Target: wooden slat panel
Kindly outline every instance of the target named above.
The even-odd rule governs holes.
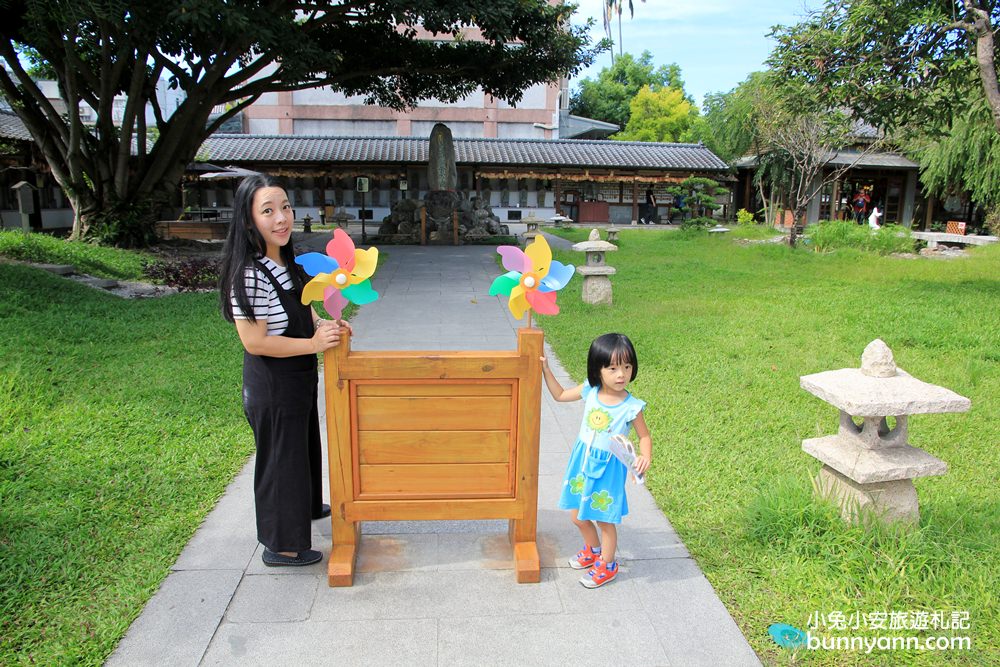
[[[404,354],[397,352],[355,352],[348,357],[338,371],[340,379],[436,379],[508,378],[519,377],[527,373],[527,366],[520,357],[502,351],[495,356],[479,352],[472,356],[461,353],[423,353],[429,356],[413,356],[421,353]]]
[[[360,465],[361,492],[359,498],[374,495],[417,497],[423,495],[440,498],[446,495],[476,497],[509,495],[508,466],[503,464],[467,464],[401,465]]]
[[[358,435],[360,464],[427,463],[508,463],[511,459],[510,431],[360,431]]]
[[[451,499],[407,500],[395,500],[391,499],[370,501],[359,500],[347,504],[344,508],[345,517],[347,521],[379,520],[469,520],[502,518],[519,519],[523,517],[523,506],[512,498],[500,499],[466,499],[459,503]]]
[[[449,382],[431,383],[425,380],[420,384],[412,383],[406,384],[391,382],[357,382],[357,396],[483,396],[487,395],[508,396],[513,394],[512,383],[508,382],[483,381],[474,383],[470,382]]]
[[[460,400],[429,397],[357,397],[358,431],[376,430],[509,430],[511,399],[501,397],[464,397]]]

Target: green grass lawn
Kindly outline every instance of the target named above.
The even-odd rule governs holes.
[[[102,664],[162,580],[180,551],[254,448],[240,405],[242,349],[233,328],[219,317],[216,293],[184,294],[159,299],[126,301],[36,269],[0,263],[0,664]]]
[[[153,261],[157,256],[146,252],[126,251],[120,249],[79,242],[72,242],[45,234],[32,233],[27,235],[18,230],[0,230],[0,256],[27,262],[74,265],[79,272],[99,277],[126,280],[143,280],[143,261]]]
[[[1000,619],[997,596],[1000,585],[1000,471],[1000,245],[974,250],[971,257],[949,261],[881,257],[852,250],[823,253],[771,244],[745,246],[712,235],[639,230],[621,232],[618,252],[608,253],[608,263],[616,267],[613,307],[582,305],[578,278],[559,294],[560,316],[539,318],[551,345],[576,380],[584,379],[587,348],[593,337],[612,330],[628,334],[637,346],[640,370],[633,392],[648,402],[647,417],[654,438],[654,461],[648,486],[765,664],[1000,664]],[[910,421],[910,442],[947,461],[948,475],[916,480],[922,515],[919,530],[905,536],[846,527],[830,508],[811,499],[810,479],[820,464],[800,449],[802,439],[837,432],[838,410],[799,388],[800,375],[859,365],[862,349],[877,337],[892,347],[898,365],[920,379],[949,388],[973,400],[967,414],[914,416]],[[780,649],[766,633],[770,623],[787,623],[804,630],[812,614],[939,611],[969,611],[971,631],[860,631],[865,635],[970,635],[972,652],[875,651],[871,654]],[[580,264],[580,253],[555,251],[559,261]],[[578,242],[587,232],[576,230],[559,234]]]
[[[998,448],[1000,428],[1000,246],[986,247],[959,261],[910,260],[845,251],[824,254],[772,244],[740,246],[732,238],[659,230],[624,230],[609,263],[616,267],[613,307],[583,306],[577,278],[560,295],[561,316],[538,318],[562,363],[582,380],[589,341],[608,330],[626,332],[638,346],[640,372],[633,391],[649,403],[647,420],[655,440],[650,489],[760,657],[772,664],[996,664],[1000,661]],[[0,264],[0,663],[99,664],[107,657],[254,446],[240,408],[240,344],[231,326],[218,317],[215,294],[183,294],[155,300],[125,301],[28,267]],[[803,438],[836,432],[837,410],[799,389],[798,376],[858,364],[863,347],[878,336],[891,345],[899,365],[920,379],[947,387],[973,399],[969,414],[914,416],[910,442],[949,462],[948,475],[916,481],[923,514],[919,531],[900,536],[845,527],[829,508],[811,500],[809,477],[820,465],[799,449]],[[791,652],[777,647],[767,635],[768,624],[782,622],[804,629],[812,612],[970,611],[972,652]],[[581,263],[581,254],[556,251],[561,262]]]

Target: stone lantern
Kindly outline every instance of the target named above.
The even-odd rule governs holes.
[[[802,449],[824,464],[815,483],[819,494],[839,502],[844,520],[857,521],[861,512],[869,513],[884,523],[899,522],[917,524],[919,520],[918,498],[912,480],[918,477],[940,475],[947,473],[947,463],[907,443],[909,414],[963,412],[970,409],[972,401],[945,388],[919,381],[896,367],[891,350],[882,340],[876,339],[866,347],[861,359],[861,368],[830,371],[800,377],[800,387],[841,410],[838,434],[803,440]],[[895,423],[890,429],[888,417],[894,418]]]
[[[593,304],[605,304],[610,305],[612,301],[612,289],[610,276],[616,274],[616,269],[605,264],[605,253],[618,250],[616,245],[600,240],[599,232],[595,229],[590,232],[588,241],[577,243],[572,246],[572,250],[586,253],[586,265],[578,266],[575,271],[583,276],[582,297],[584,303]]]
[[[539,224],[543,221],[535,216],[532,211],[527,217],[522,220],[526,227],[526,231],[523,235],[526,244],[531,243],[538,234],[539,232]]]

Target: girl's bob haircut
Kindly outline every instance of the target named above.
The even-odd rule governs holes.
[[[630,381],[636,378],[638,370],[638,363],[635,348],[627,336],[617,333],[609,333],[600,336],[594,340],[589,349],[587,366],[588,382],[591,387],[601,388],[601,370],[616,363],[624,363],[631,364],[632,368]]]

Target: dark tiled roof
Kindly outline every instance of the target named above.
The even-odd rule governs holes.
[[[726,171],[728,166],[701,144],[627,142],[603,140],[484,139],[458,139],[454,140],[457,163],[464,165],[668,170],[689,171]],[[205,160],[222,163],[331,163],[422,164],[427,162],[429,139],[420,137],[342,137],[320,136],[217,134],[207,139],[199,153]],[[0,111],[0,137],[31,141],[30,134],[16,115]]]
[[[0,138],[4,138],[25,141],[32,141],[32,137],[19,117],[12,112],[4,110],[0,110]]]
[[[477,139],[455,138],[456,163],[465,165],[574,167],[696,171],[724,171],[728,165],[702,145],[588,140],[501,139]],[[213,162],[277,163],[365,163],[387,164],[427,163],[429,139],[417,137],[356,137],[265,135],[217,135],[206,140],[200,153]]]
[[[838,167],[851,165],[855,168],[880,168],[903,169],[919,169],[919,164],[899,154],[890,152],[872,152],[862,156],[859,150],[844,150],[833,154],[829,159],[828,164]],[[757,163],[757,156],[745,156],[734,161],[733,166],[739,168],[755,168]]]
[[[910,169],[919,169],[919,164],[897,153],[885,152],[875,152],[859,157],[859,151],[853,151],[845,150],[838,153],[830,160],[830,164],[840,166],[855,163],[855,167]]]

